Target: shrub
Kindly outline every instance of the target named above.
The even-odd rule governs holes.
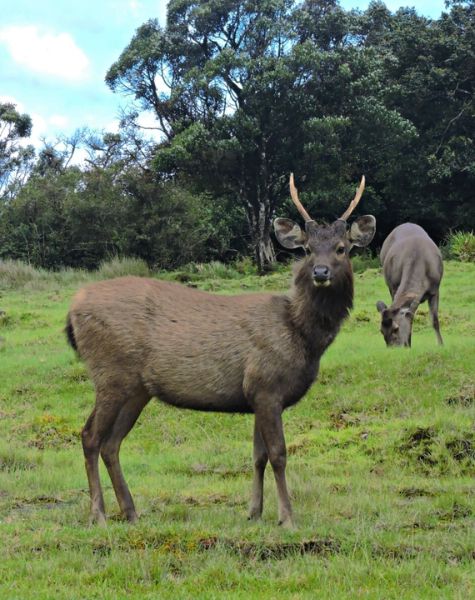
[[[370,268],[376,268],[376,269],[380,267],[380,261],[378,257],[374,257],[368,252],[363,252],[353,256],[351,261],[354,274],[355,273],[360,273]]]
[[[42,272],[28,264],[18,260],[13,260],[7,259],[5,260],[0,260],[0,288],[6,289],[23,287],[27,283],[41,278]]]
[[[463,262],[475,262],[475,234],[472,232],[456,232],[449,235],[447,242],[447,245],[449,257]]]
[[[146,277],[150,276],[150,270],[145,261],[135,258],[116,257],[110,260],[102,262],[97,271],[97,275],[99,279],[110,279],[128,275],[132,275]]]

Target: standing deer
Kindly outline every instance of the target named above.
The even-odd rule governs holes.
[[[155,395],[162,401],[180,408],[237,413],[254,413],[254,477],[249,519],[260,518],[263,507],[263,478],[267,461],[271,462],[277,487],[279,524],[292,525],[292,511],[285,478],[286,452],[282,420],[283,410],[299,401],[316,378],[321,356],[333,340],[353,304],[353,278],[349,252],[353,246],[367,246],[374,236],[376,220],[370,215],[359,217],[347,231],[346,220],[359,202],[364,188],[364,176],[353,200],[341,218],[329,225],[317,225],[301,204],[291,175],[290,183],[292,199],[305,220],[305,231],[289,219],[277,218],[274,223],[277,240],[287,248],[305,248],[308,256],[296,265],[291,293],[283,295],[256,293],[227,297],[188,288],[176,283],[133,277],[125,277],[92,284],[80,290],[74,298],[68,317],[66,331],[70,343],[86,363],[95,386],[96,398],[95,406],[82,431],[82,442],[91,499],[91,521],[105,523],[105,510],[98,469],[99,453],[106,465],[122,514],[130,521],[137,520],[136,510],[119,462],[120,445],[151,398]]]
[[[433,326],[439,345],[444,344],[440,332],[438,314],[439,288],[443,272],[442,256],[438,248],[422,227],[411,223],[405,223],[395,228],[388,236],[383,244],[380,255],[384,276],[392,298],[392,305],[388,308],[384,302],[378,301],[376,306],[381,315],[381,331],[388,346],[411,346],[412,325],[415,313],[420,303],[428,301]]]

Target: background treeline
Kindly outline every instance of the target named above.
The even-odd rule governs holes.
[[[9,104],[0,104],[0,258],[20,259],[37,266],[55,269],[64,266],[93,268],[112,255],[136,256],[154,267],[171,268],[191,261],[228,260],[251,254],[262,270],[275,260],[270,224],[275,214],[297,216],[288,201],[288,173],[294,171],[304,204],[315,218],[332,219],[343,212],[363,172],[367,179],[363,210],[378,217],[377,246],[394,226],[409,219],[423,225],[438,243],[452,230],[475,228],[475,149],[474,142],[475,20],[474,1],[448,2],[446,11],[437,21],[422,17],[410,8],[391,13],[383,3],[373,2],[365,12],[345,11],[333,0],[240,0],[170,0],[166,28],[153,19],[141,26],[106,75],[106,83],[113,91],[130,96],[130,109],[123,114],[119,133],[92,132],[86,129],[47,144],[38,152],[27,144],[32,121]],[[143,109],[151,113],[162,136],[159,144],[147,139],[136,120]]]

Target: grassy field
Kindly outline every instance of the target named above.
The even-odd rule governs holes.
[[[101,470],[110,522],[106,528],[88,527],[89,502],[79,434],[93,404],[93,391],[84,368],[66,344],[62,330],[70,298],[84,276],[26,278],[21,288],[0,291],[0,387],[0,598],[284,598],[475,598],[475,264],[447,263],[441,294],[440,317],[445,346],[439,349],[424,304],[418,312],[412,349],[387,350],[380,334],[376,300],[389,298],[381,276],[375,268],[356,275],[356,309],[322,362],[319,379],[299,404],[284,413],[289,456],[288,475],[297,526],[292,532],[278,528],[274,481],[267,469],[264,519],[258,524],[245,520],[251,485],[252,417],[181,411],[152,401],[123,445],[122,464],[142,519],[133,527],[121,521],[106,469]],[[212,271],[196,275],[197,286],[225,294],[258,289],[285,290],[290,278],[288,271],[261,278],[251,276],[214,278]]]

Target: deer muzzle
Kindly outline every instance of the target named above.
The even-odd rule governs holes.
[[[316,265],[313,270],[314,285],[319,286],[329,286],[331,282],[331,271],[329,267],[322,265]]]

